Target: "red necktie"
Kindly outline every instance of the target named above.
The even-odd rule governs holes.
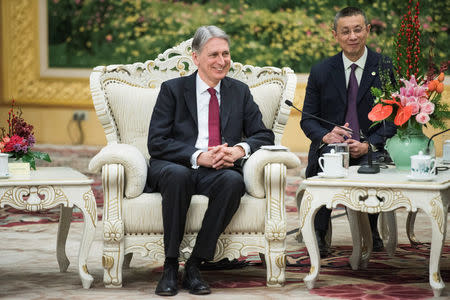
[[[216,146],[221,144],[220,124],[219,105],[215,89],[210,87],[208,90],[211,96],[209,104],[209,114],[208,121],[209,137],[209,141],[208,146],[211,147]]]

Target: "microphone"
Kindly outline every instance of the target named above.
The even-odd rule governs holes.
[[[344,130],[348,132],[353,133],[353,130],[349,128],[343,127],[345,126],[338,125],[334,123],[321,118],[309,113],[303,111],[299,109],[295,106],[293,104],[290,100],[285,100],[285,104],[289,105],[288,106],[292,107],[303,114],[307,115],[322,122],[335,126]]]
[[[426,151],[425,149],[425,154],[429,155],[430,153],[430,144],[432,139],[436,136],[446,132],[449,130],[450,130],[450,128],[448,129],[447,129],[443,131],[437,133],[431,136],[428,141]]]

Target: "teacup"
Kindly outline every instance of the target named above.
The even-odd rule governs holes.
[[[336,153],[334,149],[332,149],[330,153],[326,153],[321,157],[319,158],[318,162],[321,169],[322,169],[325,176],[341,176],[346,174],[346,170],[343,165],[343,157],[342,153]]]
[[[411,172],[410,174],[412,178],[417,179],[426,179],[431,177],[435,175],[436,164],[436,160],[429,155],[424,155],[422,151],[420,151],[418,155],[415,155],[411,156]]]
[[[4,177],[9,175],[8,163],[8,159],[9,155],[5,153],[0,153],[0,177]]]

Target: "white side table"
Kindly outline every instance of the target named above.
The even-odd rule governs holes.
[[[450,171],[444,171],[431,181],[425,182],[416,182],[408,180],[406,171],[398,171],[394,168],[383,169],[377,174],[357,174],[358,165],[349,168],[349,174],[347,178],[333,179],[321,178],[317,176],[309,178],[304,181],[306,188],[300,207],[300,227],[311,261],[310,273],[303,279],[309,289],[313,288],[320,270],[320,256],[314,229],[314,217],[319,208],[324,205],[328,208],[334,208],[340,204],[348,207],[354,250],[350,259],[350,263],[353,269],[357,269],[359,265],[366,265],[372,250],[372,241],[368,221],[360,212],[369,213],[392,212],[401,207],[405,207],[408,212],[416,212],[418,208],[422,210],[430,217],[432,234],[429,267],[429,282],[435,296],[439,297],[445,285],[440,274],[440,258],[446,234],[448,209],[450,196]],[[367,253],[363,256],[362,251],[361,240],[366,241]]]
[[[65,247],[67,236],[70,226],[73,207],[75,205],[82,211],[84,219],[84,225],[82,238],[79,251],[78,264],[79,273],[83,287],[87,289],[92,285],[93,277],[88,273],[87,264],[87,258],[95,233],[97,222],[97,208],[95,198],[90,186],[94,181],[77,171],[67,167],[43,167],[36,170],[32,170],[30,175],[14,175],[5,179],[0,179],[0,208],[8,205],[17,209],[35,212],[61,205],[61,212],[57,238],[57,259],[59,266],[61,272],[65,272],[70,264],[65,252]]]

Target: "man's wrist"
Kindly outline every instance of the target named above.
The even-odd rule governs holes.
[[[241,145],[237,145],[233,147],[237,149],[238,149],[239,153],[239,155],[238,159],[244,157],[246,154],[245,150]]]
[[[369,151],[369,147],[372,152],[376,152],[378,151],[377,147],[372,144],[368,141],[366,141],[362,142],[368,145],[368,147],[367,151]]]

